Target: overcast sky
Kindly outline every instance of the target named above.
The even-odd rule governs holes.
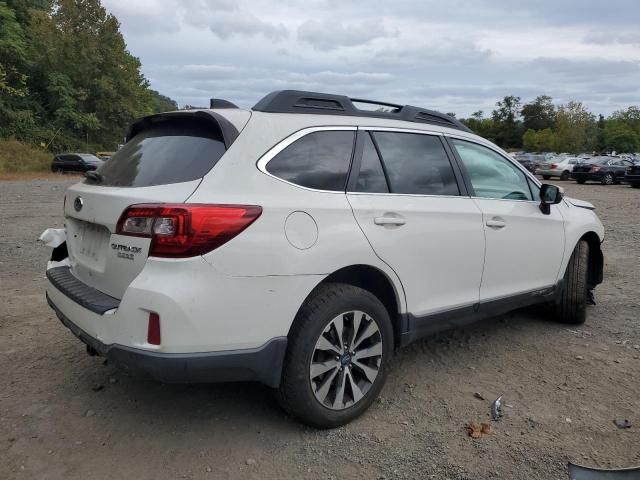
[[[606,114],[629,105],[640,105],[640,0],[427,0],[102,0],[105,7],[119,19],[130,52],[141,59],[143,71],[153,88],[183,104],[206,106],[210,97],[224,98],[247,108],[270,91],[289,88],[329,92],[392,102],[413,104],[466,116],[479,109],[489,114],[498,99],[509,94],[520,96],[525,102],[541,94],[551,95],[557,104],[573,100],[583,101],[593,112]]]

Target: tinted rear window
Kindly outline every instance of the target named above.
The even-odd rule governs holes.
[[[225,146],[220,132],[214,123],[202,120],[182,117],[165,120],[143,130],[130,140],[97,170],[101,177],[100,185],[110,186],[141,187],[186,182],[201,178],[215,165],[225,152]]]
[[[320,131],[308,134],[290,145],[268,162],[266,169],[269,173],[282,179],[301,186],[320,190],[339,191],[344,191],[350,164],[354,140],[354,131]]]

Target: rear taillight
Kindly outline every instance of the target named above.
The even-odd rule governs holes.
[[[211,251],[232,239],[254,222],[262,213],[261,206],[243,205],[176,204],[141,204],[129,206],[123,213],[117,223],[116,234],[152,238],[149,256],[175,258],[182,258],[200,255]]]
[[[550,168],[553,169],[557,169],[558,165],[556,164],[551,164]]]
[[[591,168],[591,172],[598,172],[600,169],[600,167],[596,166],[592,166]]]

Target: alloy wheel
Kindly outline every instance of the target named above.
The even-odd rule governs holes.
[[[362,311],[350,311],[339,315],[331,320],[320,335],[314,348],[309,368],[312,391],[320,404],[329,409],[341,410],[351,407],[363,398],[372,386],[380,371],[383,351],[381,332],[375,320]]]

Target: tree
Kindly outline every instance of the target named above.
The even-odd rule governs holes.
[[[28,78],[26,73],[27,65],[27,46],[23,30],[16,18],[14,11],[4,2],[0,0],[0,136],[20,136],[24,128],[28,130],[32,122],[30,115],[23,108],[28,92],[27,82]]]
[[[463,119],[465,118],[459,120],[477,134],[489,140],[494,141],[495,136],[494,133],[494,127],[493,120],[489,118],[484,118],[484,114],[483,111],[475,111],[470,118]]]
[[[86,137],[90,139],[95,149],[112,149],[119,142],[126,127],[133,119],[159,110],[176,110],[175,102],[151,90],[141,71],[140,61],[129,53],[116,18],[105,11],[99,0],[0,0],[0,135],[49,145],[55,151],[84,147]]]
[[[595,147],[594,147],[597,152],[603,152],[606,148],[606,122],[604,116],[601,114],[599,114],[597,123],[596,128],[596,138]]]
[[[551,129],[548,128],[543,130],[536,130],[530,129],[525,132],[523,136],[523,147],[526,151],[543,152],[549,152],[554,150],[557,142],[555,135]]]
[[[621,123],[610,123],[606,129],[606,149],[622,153],[628,153],[637,151],[640,147],[640,136],[630,125]]]
[[[178,110],[178,106],[176,102],[170,98],[166,96],[162,95],[158,92],[154,90],[150,90],[151,95],[152,99],[152,113],[158,113]]]
[[[587,110],[581,102],[576,102],[572,101],[559,107],[556,116],[555,128],[556,140],[556,150],[564,152],[579,153],[590,151],[594,149],[596,141],[596,124],[594,115]]]
[[[521,112],[523,119],[524,130],[542,130],[552,128],[555,120],[555,109],[550,96],[545,95],[539,96],[533,101],[523,106]]]
[[[522,123],[518,119],[520,111],[520,97],[510,96],[506,96],[503,100],[496,103],[496,108],[492,113],[492,118],[495,130],[495,140],[497,144],[505,148],[521,147],[522,143]]]
[[[16,20],[14,12],[7,6],[5,2],[0,1],[0,94],[7,96],[25,96],[27,92],[26,83],[26,76],[23,72],[26,61],[26,45],[23,32],[20,25]]]

